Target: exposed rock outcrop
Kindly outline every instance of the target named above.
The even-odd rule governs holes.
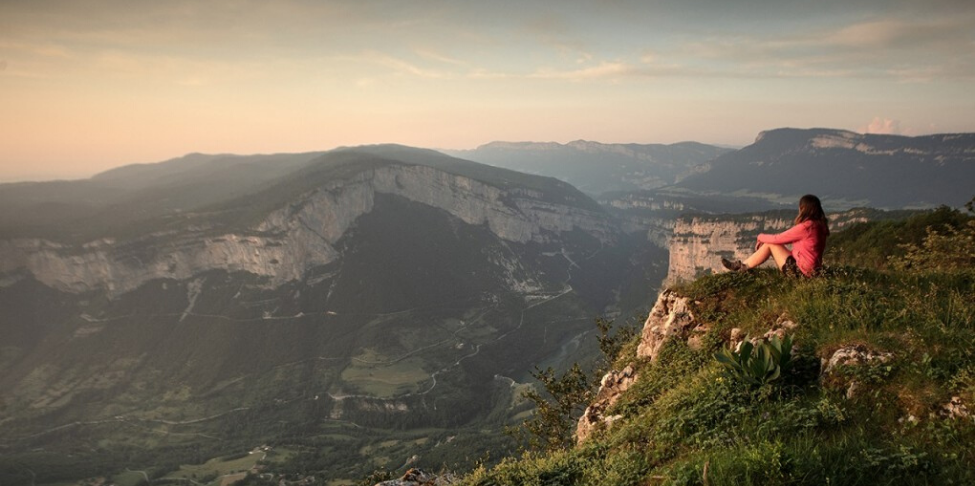
[[[382,481],[374,486],[444,486],[454,484],[455,480],[454,476],[450,474],[446,474],[438,476],[433,475],[417,468],[411,468],[406,472],[402,478],[394,480]]]
[[[700,339],[709,329],[697,321],[689,307],[689,299],[669,289],[661,292],[644,325],[637,351],[637,357],[654,361],[667,339],[674,338],[685,340],[692,348],[700,347]],[[575,435],[578,444],[584,442],[595,430],[610,426],[623,416],[606,416],[605,412],[618,402],[623,393],[636,383],[639,377],[632,364],[619,371],[611,371],[604,375],[595,399],[585,411],[578,421]]]
[[[786,335],[794,331],[798,324],[789,317],[788,314],[782,314],[767,332],[763,335],[763,339],[769,339],[776,335],[780,340],[785,339]]]
[[[836,372],[840,367],[847,366],[854,366],[878,362],[883,363],[888,361],[894,356],[890,353],[882,353],[873,351],[862,345],[851,345],[837,349],[825,363],[824,370],[824,374],[830,374]]]
[[[862,366],[874,363],[885,363],[891,360],[894,356],[890,353],[886,353],[876,352],[867,348],[866,346],[858,344],[843,347],[835,351],[828,360],[824,359],[823,374],[827,379],[837,379],[839,370],[845,367],[854,366]],[[847,382],[840,381],[846,388],[846,396],[849,400],[855,398],[860,390],[861,384],[856,380],[850,380]]]
[[[656,359],[662,346],[667,339],[674,336],[687,340],[697,335],[706,333],[707,329],[696,320],[689,307],[689,298],[680,296],[670,289],[666,289],[660,294],[645,323],[637,351],[637,358],[648,358],[652,361]]]
[[[739,328],[732,328],[730,332],[729,344],[736,352],[740,351],[741,346],[746,340],[757,346],[761,341],[769,341],[773,336],[782,341],[787,335],[792,333],[798,324],[789,318],[787,314],[782,314],[776,321],[761,337],[753,337],[749,338],[745,332]],[[797,350],[795,344],[792,351]]]
[[[341,256],[335,245],[357,218],[373,209],[376,194],[390,194],[441,209],[471,225],[485,225],[503,240],[520,243],[548,241],[559,233],[579,229],[603,241],[612,239],[615,230],[602,213],[546,201],[540,192],[522,187],[502,188],[425,166],[393,165],[360,172],[348,178],[334,181],[302,196],[289,206],[273,211],[255,227],[241,234],[214,234],[210,228],[187,228],[178,233],[157,233],[132,241],[101,240],[75,247],[38,239],[0,240],[0,275],[28,271],[40,282],[57,289],[75,293],[104,288],[110,295],[119,295],[157,278],[186,279],[208,270],[242,271],[266,277],[271,287],[302,278],[308,269],[335,261]],[[524,282],[525,288],[535,288],[530,282]]]
[[[975,417],[960,396],[953,396],[949,402],[942,407],[946,416],[952,419],[958,419],[971,420]]]
[[[603,377],[594,402],[588,406],[578,422],[575,436],[578,443],[582,443],[597,429],[603,427],[610,427],[614,421],[622,417],[618,415],[608,417],[603,414],[617,402],[624,392],[637,380],[638,376],[630,364],[621,371],[610,371]]]

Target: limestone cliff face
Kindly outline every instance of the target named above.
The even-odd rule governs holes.
[[[630,233],[645,233],[648,241],[665,248],[669,243],[670,236],[673,231],[675,217],[686,209],[683,202],[669,199],[648,197],[633,193],[626,193],[618,196],[599,199],[600,204],[615,210],[623,231]]]
[[[723,257],[731,260],[747,258],[754,250],[757,234],[762,233],[780,233],[793,225],[794,213],[776,211],[746,215],[715,215],[680,217],[675,222],[669,245],[670,251],[668,282],[692,280],[701,274],[710,272],[717,273],[725,271],[719,260]],[[870,219],[866,210],[855,209],[841,213],[830,214],[830,230],[836,231],[848,225]]]
[[[752,215],[731,220],[718,216],[703,216],[677,219],[669,245],[670,251],[668,281],[692,280],[701,273],[712,272],[716,273],[724,271],[720,261],[722,257],[732,260],[746,258],[754,248],[755,236],[760,233],[776,233],[788,228],[791,221],[780,218],[769,218],[764,215]]]
[[[674,211],[679,212],[685,210],[685,204],[682,202],[663,198],[655,199],[651,197],[642,197],[638,194],[630,193],[626,193],[618,197],[606,199],[602,202],[612,207],[623,210],[667,211]]]
[[[290,205],[272,212],[261,223],[247,231],[216,236],[206,228],[186,228],[177,233],[156,233],[131,241],[98,240],[78,247],[37,239],[0,240],[0,275],[27,271],[45,285],[75,293],[104,288],[111,295],[120,295],[156,278],[184,279],[208,270],[242,271],[265,277],[269,286],[277,286],[289,281],[302,279],[308,269],[335,261],[342,256],[334,246],[359,217],[373,210],[376,194],[389,194],[444,210],[468,224],[485,225],[501,239],[515,243],[547,242],[562,232],[580,229],[603,241],[613,238],[614,230],[604,214],[545,201],[539,191],[518,187],[504,189],[425,166],[390,165],[358,173],[352,177],[331,182],[300,196]]]

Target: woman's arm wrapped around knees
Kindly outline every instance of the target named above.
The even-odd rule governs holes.
[[[808,237],[810,232],[811,221],[806,221],[778,234],[760,234],[758,238],[757,250],[762,244],[776,244],[783,245],[792,243]]]

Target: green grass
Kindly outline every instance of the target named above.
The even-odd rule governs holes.
[[[341,379],[348,385],[359,392],[373,396],[386,398],[417,391],[421,385],[430,380],[430,373],[423,369],[424,360],[417,357],[411,357],[388,364],[371,364],[375,362],[382,363],[390,360],[389,358],[372,352],[368,352],[358,357],[368,362],[353,361],[341,374]]]
[[[859,237],[839,238],[825,275],[812,279],[791,279],[769,270],[706,276],[676,289],[691,298],[693,315],[711,329],[703,340],[703,349],[694,350],[681,340],[669,340],[654,363],[635,358],[635,342],[625,347],[615,366],[635,363],[640,378],[607,413],[624,416],[611,430],[599,432],[585,444],[568,450],[529,453],[471,473],[460,483],[467,486],[576,484],[667,485],[975,484],[975,419],[951,419],[942,410],[952,397],[961,397],[970,408],[975,404],[975,265],[966,262],[965,243],[934,246],[924,223],[946,220],[942,211],[935,211],[929,221],[916,217],[899,225],[885,222],[876,228],[857,229],[862,237],[895,231],[907,246],[882,262],[866,261],[851,267],[849,249],[865,244]],[[798,355],[792,369],[783,378],[762,386],[750,386],[724,373],[713,357],[736,327],[758,337],[783,318],[794,320]],[[877,353],[890,353],[892,358],[821,374],[820,364],[838,348],[857,344]],[[947,232],[948,238],[971,238],[969,234]],[[929,263],[962,262],[951,266]]]
[[[192,479],[203,482],[203,478],[210,479],[206,484],[220,485],[220,477],[231,474],[249,471],[264,457],[265,452],[253,452],[239,457],[233,457],[213,458],[200,465],[181,465],[179,470],[166,475],[165,479]]]

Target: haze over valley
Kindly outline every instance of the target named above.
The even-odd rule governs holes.
[[[897,474],[922,481],[966,483],[975,451],[952,448],[975,434],[955,419],[975,409],[975,355],[969,352],[971,257],[965,250],[975,193],[975,29],[975,7],[962,0],[764,1],[453,2],[339,1],[222,2],[22,1],[0,2],[0,347],[0,485],[65,486],[191,484],[196,486],[590,484],[718,484],[855,482]],[[770,268],[727,276],[721,259],[746,259],[759,235],[789,229],[804,194],[820,196],[831,223],[824,279],[785,280]],[[785,335],[795,333],[797,364],[731,389],[739,376],[719,373],[716,352]],[[839,376],[825,371],[835,352],[873,367]],[[824,446],[815,455],[801,441]]]
[[[663,284],[719,270],[717,256],[747,253],[748,235],[787,227],[798,192],[788,182],[791,161],[826,160],[836,169],[806,176],[805,186],[822,188],[835,230],[860,221],[897,218],[900,213],[848,208],[850,201],[885,209],[961,205],[975,173],[975,134],[921,137],[855,136],[843,131],[788,129],[761,133],[754,144],[736,151],[692,143],[675,147],[599,144],[495,144],[466,155],[547,176],[476,163],[427,149],[382,145],[273,156],[191,155],[159,163],[125,166],[85,180],[0,184],[2,247],[0,298],[6,339],[2,356],[3,445],[18,462],[30,458],[43,469],[55,461],[79,478],[137,465],[169,478],[175,465],[268,443],[283,447],[313,447],[319,475],[353,479],[401,461],[460,466],[469,454],[502,453],[513,446],[500,430],[525,419],[531,408],[521,397],[536,366],[566,367],[595,359],[594,317],[624,320],[644,313]],[[783,182],[766,176],[768,192],[750,191],[735,178],[712,179],[709,174],[726,169],[768,171],[768,164],[782,164]],[[904,190],[877,192],[874,181],[883,176],[903,180]],[[368,452],[395,437],[394,458]],[[551,175],[605,191],[591,196]],[[838,176],[847,168],[868,177]],[[53,459],[66,452],[77,460]]]

